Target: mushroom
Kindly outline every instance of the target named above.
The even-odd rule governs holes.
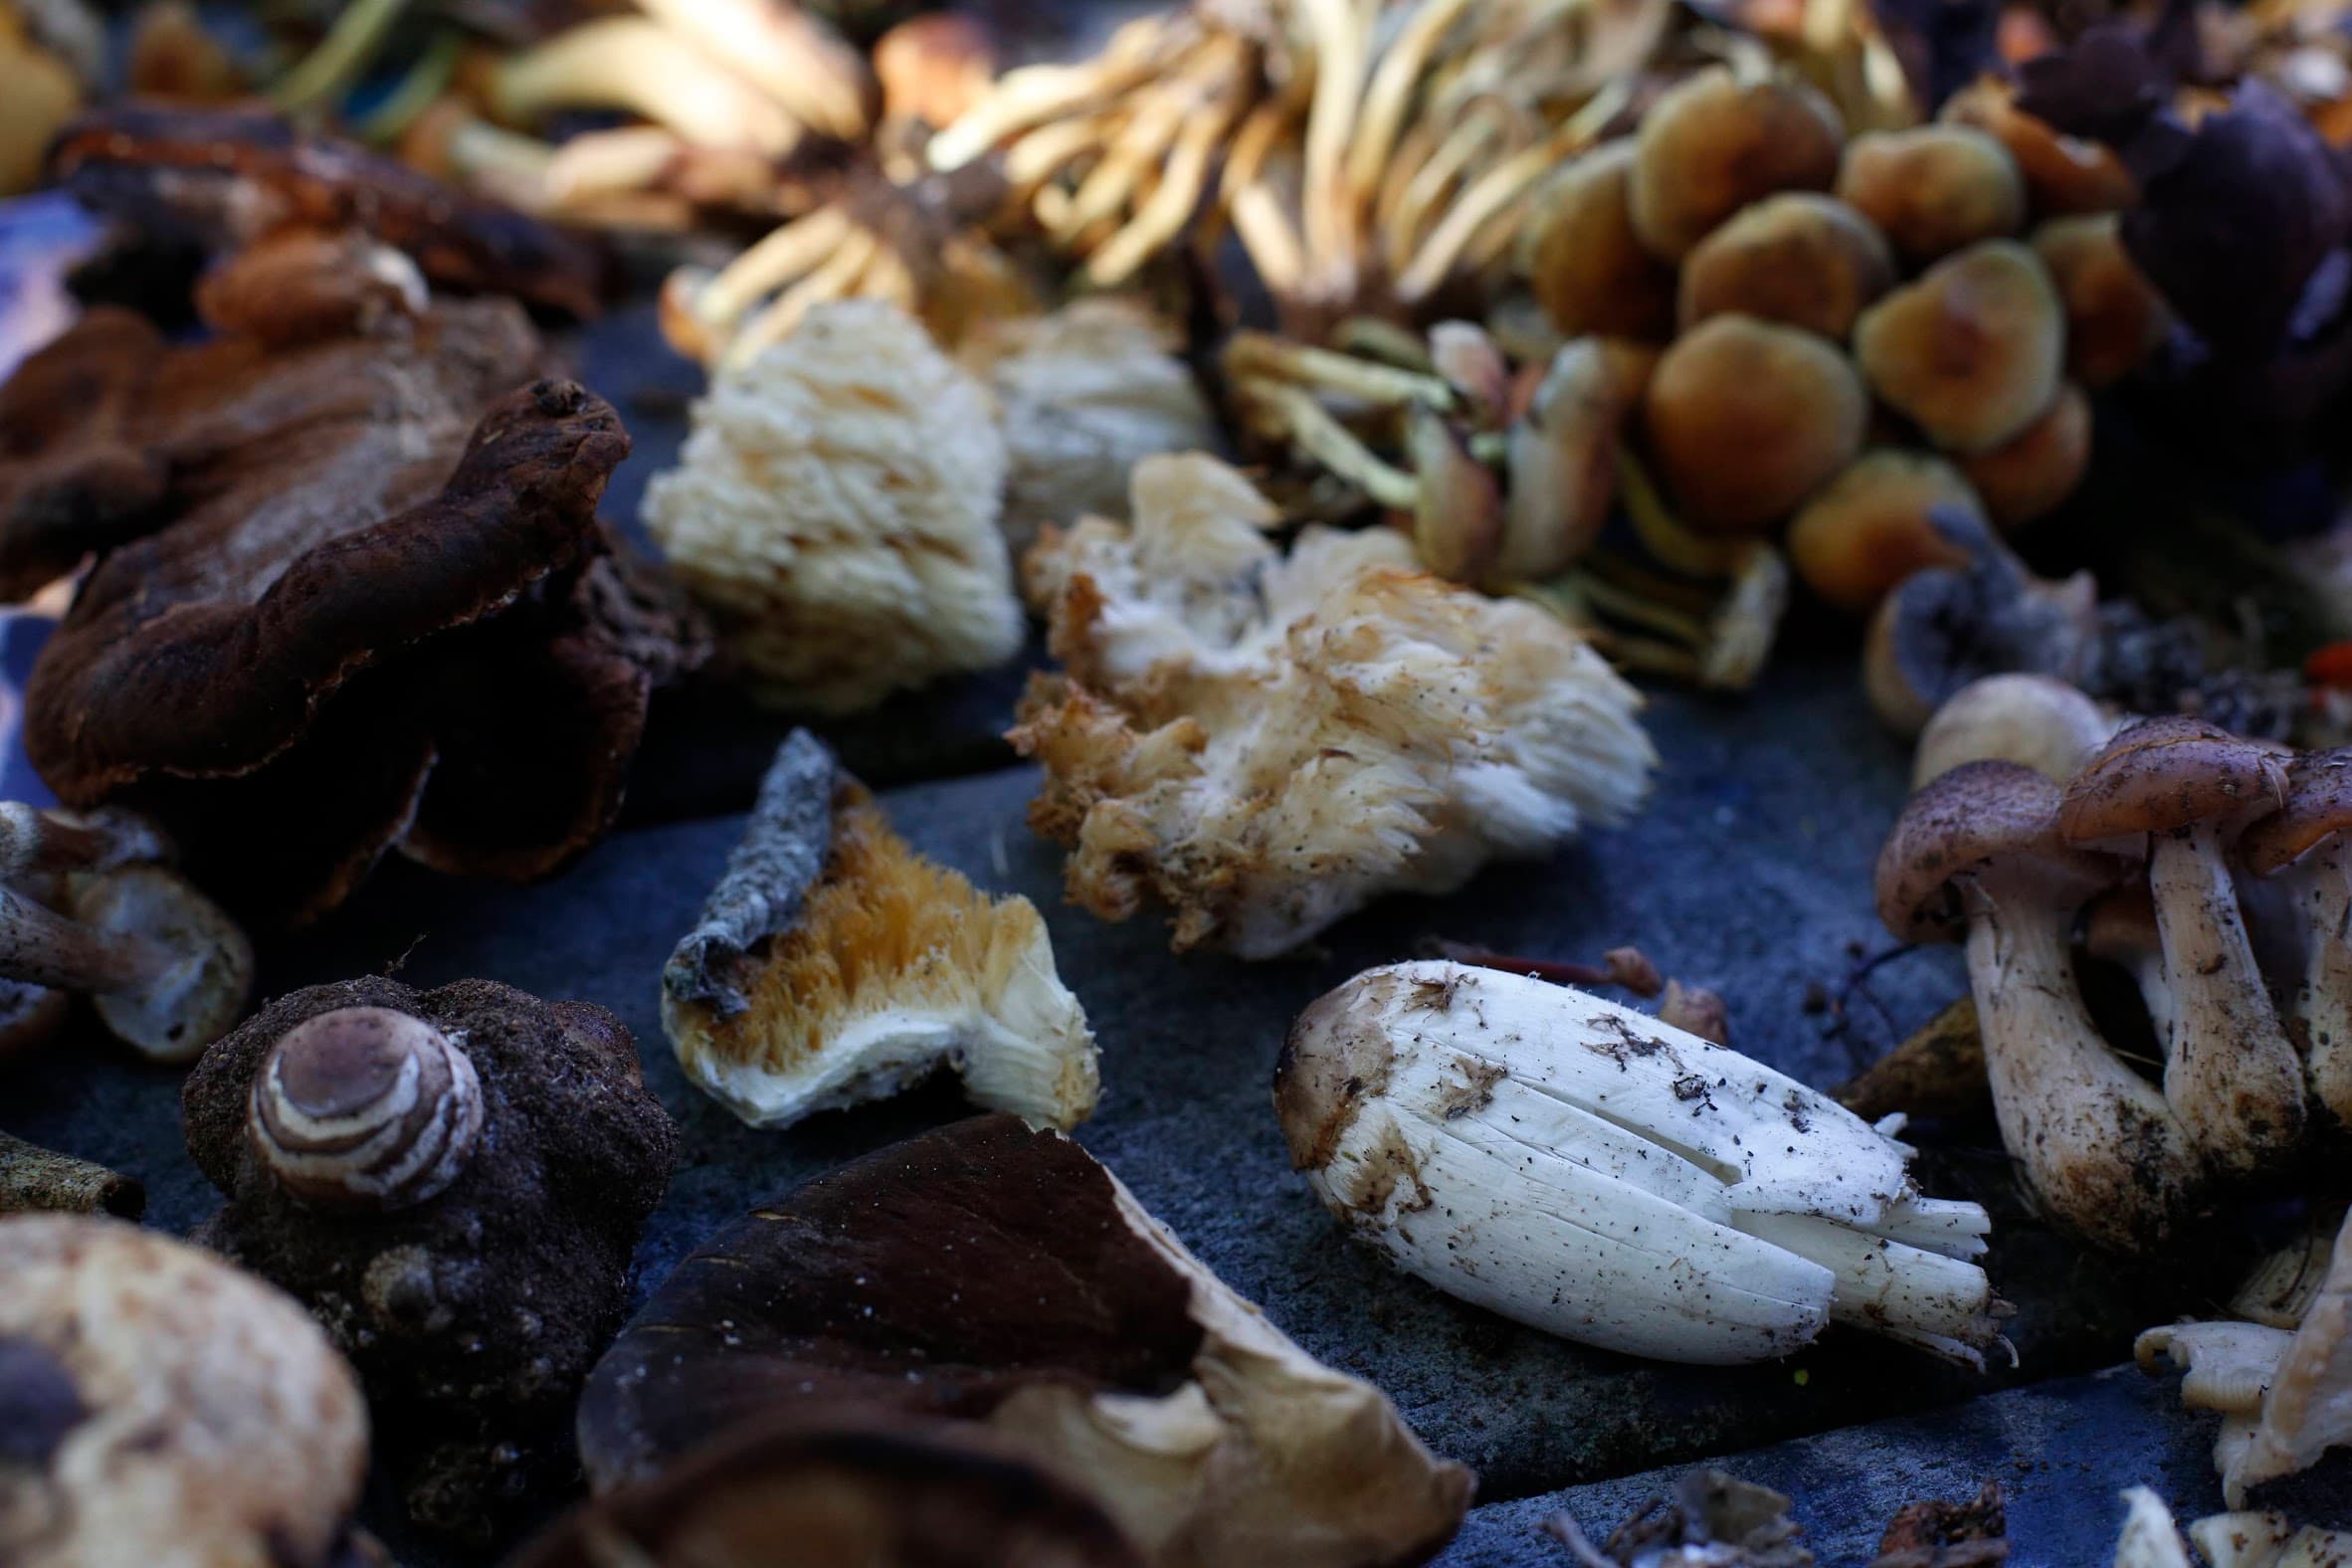
[[[1961,454],[1989,452],[2016,437],[2045,412],[2058,394],[2064,350],[2064,311],[2046,270],[2032,251],[2015,241],[1996,240],[1976,244],[1941,260],[1913,283],[1897,289],[1864,312],[1855,328],[1855,351],[1864,376],[1878,396],[1921,427],[1935,445]]]
[[[1958,467],[1992,518],[2004,528],[2012,530],[2057,508],[2074,491],[2090,462],[2093,428],[2090,404],[2079,386],[2067,381],[2046,413],[2000,447],[1958,458]]]
[[[1837,184],[1837,195],[1876,226],[1904,262],[1919,267],[1977,242],[2016,234],[2026,218],[2026,190],[2017,165],[1999,140],[1980,130],[1944,122],[1899,130],[1863,132],[1846,146]]]
[[[1859,456],[1867,420],[1867,398],[1850,360],[1812,333],[1739,315],[1710,317],[1676,339],[1661,358],[1647,388],[1644,431],[1663,477],[1694,527],[1709,531],[1761,534]]]
[[[579,1454],[599,1494],[657,1474],[711,1437],[756,1419],[901,1413],[975,1423],[1101,1506],[1149,1563],[1401,1564],[1426,1560],[1452,1535],[1470,1497],[1470,1473],[1430,1456],[1376,1388],[1314,1362],[1193,1257],[1077,1143],[997,1114],[956,1123],[849,1163],[723,1228],[678,1267],[599,1362],[579,1406]]]
[[[914,16],[890,28],[873,46],[872,67],[881,91],[884,119],[919,122],[935,128],[951,124],[986,96],[996,75],[997,46],[986,25],[970,15],[939,12]]]
[[[693,930],[680,944],[664,973],[663,1022],[687,1077],[753,1126],[783,1127],[815,1112],[892,1093],[946,1065],[954,1068],[977,1103],[1020,1114],[1034,1125],[1073,1127],[1092,1110],[1098,1087],[1096,1056],[1081,1007],[1058,978],[1044,921],[1026,898],[987,899],[959,875],[919,858],[899,839],[873,798],[807,731],[794,731],[772,764],[745,833]]]
[[[2114,385],[2144,364],[2164,341],[2172,324],[2168,306],[2122,246],[2116,214],[2052,219],[2035,230],[2029,241],[2056,285],[2066,318],[2066,375],[2094,391]]]
[[[351,1369],[293,1300],[203,1250],[111,1219],[48,1214],[0,1217],[0,1556],[21,1568],[135,1562],[274,1563],[312,1568],[347,1562],[358,1543],[351,1524],[367,1471],[369,1421]]]
[[[270,347],[377,331],[393,320],[414,320],[429,303],[424,276],[406,254],[354,230],[331,234],[298,229],[268,236],[215,266],[198,281],[194,299],[199,315],[216,330],[239,333]]]
[[[490,111],[507,124],[528,125],[564,109],[625,109],[668,127],[689,141],[706,145],[747,147],[773,159],[792,152],[804,129],[792,114],[733,70],[650,16],[616,15],[591,20],[499,61],[489,90]],[[739,11],[745,7],[710,0],[714,10]]]
[[[161,334],[144,317],[112,305],[92,306],[61,334],[25,357],[0,389],[0,595],[13,603],[31,597],[42,586],[75,571],[88,553],[145,529],[164,498],[171,473],[147,436],[152,375],[166,348]]]
[[[1691,74],[1660,96],[1642,119],[1630,188],[1630,211],[1637,232],[1660,259],[1678,264],[1719,224],[1752,203],[1782,190],[1828,190],[1836,177],[1845,134],[1835,107],[1813,88],[1794,78],[1749,76],[1719,65]]]
[[[1964,686],[1938,706],[1920,733],[1914,753],[1910,787],[1915,790],[1962,763],[1981,760],[2020,762],[2063,785],[2118,726],[2099,703],[2068,682],[2036,673],[2012,673],[1989,676]]]
[[[2347,860],[2344,830],[2352,827],[2352,751],[2340,749],[2297,757],[2289,766],[2287,791],[2281,809],[2257,819],[2239,836],[2237,854],[2249,872],[2285,887],[2301,914],[2304,973],[2289,994],[2285,1027],[2304,1058],[2311,1097],[2340,1123],[2352,1127],[2352,860]]]
[[[1929,566],[1966,566],[1969,557],[1932,522],[1930,514],[1941,507],[1981,516],[1975,491],[1957,470],[1936,456],[1895,448],[1875,448],[1865,452],[1809,499],[1791,522],[1786,545],[1797,575],[1828,603],[1857,617],[1865,616],[1903,579]]]
[[[2036,213],[2047,218],[2117,211],[2132,205],[2138,196],[2137,182],[2114,150],[2097,141],[2063,134],[2045,121],[2017,106],[2014,87],[1988,76],[1949,98],[1938,116],[1943,122],[1978,128],[1998,140],[2014,159]]]
[[[1537,214],[1522,225],[1521,268],[1556,330],[1570,338],[1587,334],[1663,340],[1673,332],[1674,271],[1645,249],[1632,224],[1629,190],[1637,146],[1631,137],[1610,141],[1578,157],[1541,189]]]
[[[31,1211],[105,1214],[135,1222],[143,1211],[146,1197],[141,1183],[98,1164],[43,1148],[0,1131],[0,1216]]]
[[[254,973],[252,946],[234,921],[186,881],[162,867],[140,864],[106,873],[74,893],[72,918],[58,915],[10,887],[0,886],[0,975],[38,986],[89,995],[107,1030],[151,1060],[173,1064],[191,1061],[236,1023],[249,995]]]
[[[1617,495],[1617,471],[1629,421],[1640,405],[1652,364],[1648,350],[1621,341],[1578,337],[1553,353],[1523,412],[1509,427],[1505,452],[1507,478],[1501,535],[1493,572],[1502,579],[1542,579],[1567,569],[1590,549],[1606,525]]]
[[[209,1051],[186,1081],[181,1100],[190,1156],[228,1202],[195,1238],[294,1294],[328,1329],[366,1383],[380,1443],[413,1521],[446,1536],[481,1539],[539,1486],[559,1482],[567,1460],[562,1435],[583,1376],[625,1309],[633,1247],[669,1178],[677,1134],[643,1081],[630,1033],[599,1007],[541,1000],[500,985],[469,980],[423,993],[381,978],[306,988],[278,999]]]
[[[870,131],[872,81],[863,54],[837,35],[817,13],[790,0],[639,0],[646,13],[758,90],[802,123],[838,140],[855,141]]]
[[[2145,859],[2176,1020],[2165,1070],[2165,1096],[2194,1145],[2223,1172],[2244,1177],[2270,1166],[2300,1143],[2305,1123],[2303,1067],[2280,1025],[2250,944],[2229,860],[2238,837],[2254,820],[2281,807],[2285,793],[2285,766],[2273,747],[2237,738],[2203,720],[2177,715],[2144,720],[2114,735],[2066,787],[2060,827],[2069,845],[2111,847]]]
[[[1034,1568],[1144,1568],[1145,1559],[1116,1523],[1080,1484],[1055,1476],[1017,1443],[970,1424],[832,1412],[776,1422],[751,1422],[695,1450],[644,1483],[622,1487],[583,1504],[534,1539],[513,1561],[514,1568],[607,1568],[619,1551],[635,1564],[691,1562],[710,1568],[744,1568],[787,1560],[801,1568],[868,1568],[881,1563],[991,1562]]]
[[[2076,909],[2123,874],[2115,859],[2069,847],[2058,830],[2062,794],[2056,783],[2020,763],[1978,760],[1944,773],[1911,798],[1880,851],[1876,873],[1877,909],[1889,930],[1903,940],[1952,940],[1963,933],[2002,1140],[2043,1204],[2061,1225],[2101,1245],[2128,1250],[2160,1242],[2185,1214],[2204,1184],[2198,1156],[2165,1097],[2111,1054],[2085,1007],[2073,975],[2070,942]]]
[[[1861,312],[1892,287],[1894,272],[1885,240],[1861,212],[1833,197],[1810,191],[1778,193],[1743,209],[1697,244],[1679,272],[1678,318],[1684,331],[1715,314],[1737,313],[1807,329],[1844,344]]]

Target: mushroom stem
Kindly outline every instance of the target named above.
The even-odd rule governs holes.
[[[356,0],[342,10],[321,42],[270,90],[269,98],[278,108],[292,113],[338,95],[367,68],[407,4],[407,0]]]
[[[2210,819],[2153,838],[2149,878],[2163,949],[2164,969],[2178,1018],[2165,1071],[2165,1096],[2197,1146],[2226,1171],[2245,1175],[2260,1170],[2298,1142],[2303,1128],[2303,1073],[2257,969],[2223,849],[2221,821]]]
[[[0,976],[90,995],[129,991],[157,979],[171,966],[172,956],[160,944],[131,932],[107,933],[59,915],[5,885],[0,885]]]
[[[2307,1078],[2313,1096],[2341,1123],[2352,1127],[2352,868],[2347,868],[2340,839],[2330,836],[2297,871],[2303,907],[2308,911],[2306,971],[2291,1007],[2305,1044]]]
[[[15,883],[29,877],[42,877],[70,871],[103,871],[131,861],[169,859],[169,847],[158,831],[143,819],[116,811],[99,811],[78,821],[20,802],[0,802],[0,882]]]
[[[522,124],[561,108],[625,108],[669,127],[690,142],[719,147],[750,146],[770,156],[783,156],[801,139],[801,125],[779,105],[677,35],[647,17],[622,15],[586,22],[500,64],[490,93],[497,115]]]
[[[1417,509],[1422,491],[1416,477],[1378,457],[1309,394],[1296,386],[1276,385],[1253,390],[1250,396],[1261,405],[1275,427],[1305,456],[1333,474],[1357,486],[1377,504],[1406,510]]]
[[[1236,381],[1260,378],[1313,387],[1319,391],[1377,406],[1399,406],[1419,402],[1444,413],[1456,403],[1455,391],[1442,377],[1300,343],[1267,333],[1244,331],[1235,334],[1226,351],[1226,371]]]

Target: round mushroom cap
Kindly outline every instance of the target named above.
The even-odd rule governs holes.
[[[2061,785],[2073,776],[2082,761],[2112,733],[2115,725],[2096,701],[2070,683],[2047,675],[2014,672],[1985,677],[1962,687],[1937,708],[1920,733],[1914,756],[1912,782],[1914,790],[1967,761],[2002,760],[2025,764]]]
[[[845,1413],[740,1428],[663,1470],[659,1477],[587,1503],[541,1535],[515,1559],[514,1568],[605,1568],[623,1550],[627,1561],[655,1568],[761,1568],[786,1561],[800,1568],[922,1568],[953,1563],[1000,1563],[1032,1568],[1143,1568],[1143,1556],[1093,1498],[1043,1469],[1019,1448],[972,1425]]]
[[[313,1206],[384,1212],[423,1203],[442,1192],[461,1174],[479,1139],[484,1118],[483,1090],[472,1059],[441,1031],[416,1016],[385,1007],[358,1006],[317,1014],[287,1032],[269,1051],[253,1082],[249,1129],[262,1158],[291,1195]]]
[[[1632,138],[1621,138],[1591,150],[1568,165],[1541,192],[1524,242],[1523,265],[1533,294],[1562,336],[1599,335],[1663,340],[1673,332],[1674,273],[1646,249],[1631,223],[1629,185],[1636,148]]]
[[[1828,190],[1836,177],[1845,134],[1836,108],[1814,88],[1787,77],[1745,82],[1724,66],[1694,73],[1662,95],[1643,117],[1629,191],[1632,222],[1647,246],[1661,259],[1677,263],[1722,222],[1751,203],[1781,190]]]
[[[320,1329],[291,1298],[200,1249],[112,1220],[43,1214],[0,1221],[0,1559],[14,1568],[78,1568],[92,1564],[200,1563],[231,1568],[295,1568],[337,1560],[367,1470],[368,1426],[357,1381]]]
[[[255,971],[254,953],[246,934],[226,912],[176,873],[157,865],[142,863],[122,867],[93,882],[75,897],[73,916],[104,932],[135,935],[156,945],[169,959],[162,971],[135,989],[93,996],[94,1005],[109,1031],[150,1059],[169,1063],[190,1062],[237,1024],[249,998]]]
[[[1988,77],[1948,98],[1938,118],[1944,122],[1976,127],[2000,141],[2019,168],[2035,212],[2045,216],[2103,212],[2124,209],[2139,199],[2136,180],[2113,150],[2096,141],[2061,134],[2047,122],[2015,105],[2013,87]]]
[[[1978,496],[1952,464],[1932,454],[1897,448],[1878,448],[1864,453],[1808,501],[1792,521],[1786,541],[1792,566],[1810,587],[1829,603],[1858,617],[1866,616],[1891,589],[1914,572],[1934,566],[1966,566],[1969,555],[1936,527],[1930,516],[1938,507],[1954,507],[1981,517]]]
[[[2238,737],[2206,721],[2186,715],[2167,715],[2144,720],[2116,734],[2067,786],[2060,814],[2060,828],[2068,844],[2083,845],[2170,831],[2213,819],[2242,819],[2278,809],[2286,795],[2285,765],[2280,752],[2269,744]]]
[[[2245,864],[2257,875],[2269,875],[2302,857],[2330,836],[2352,826],[2352,747],[2340,747],[2295,758],[2289,765],[2287,793],[2282,808],[2255,821],[2239,837],[2238,851]]]
[[[1876,903],[1882,923],[1901,940],[1924,941],[1957,939],[1964,927],[1966,911],[1953,880],[2004,866],[2030,869],[2046,889],[2051,903],[2072,907],[2115,880],[2121,870],[2114,858],[2068,848],[2058,831],[2061,792],[2056,783],[2024,764],[1996,760],[1966,763],[1937,777],[1910,799],[1881,849],[1875,872]]]
[[[1789,513],[1860,454],[1868,418],[1867,400],[1851,360],[1813,333],[1734,314],[1711,317],[1677,339],[1660,359],[1645,401],[1645,428],[1660,469],[1691,525],[1710,530],[1755,534]]]
[[[1861,312],[1893,285],[1893,264],[1884,239],[1862,215],[1841,200],[1815,192],[1783,192],[1743,209],[1702,241],[1685,260],[1680,274],[1678,312],[1683,329],[1717,314],[1741,313],[1814,331],[1844,343]]]
[[[1899,254],[1914,265],[1932,261],[1977,241],[2014,234],[2024,222],[2027,196],[2018,166],[1999,140],[1981,130],[1954,124],[1929,124],[1902,130],[1866,132],[1847,146],[1837,185],[1838,194],[1878,227]]]
[[[2064,384],[2049,410],[2009,441],[1990,451],[1958,458],[1959,467],[1993,520],[2011,531],[2055,509],[2071,494],[2088,467],[2094,427],[2090,405],[2080,386]]]
[[[1994,239],[1953,254],[1864,312],[1856,326],[1855,349],[1863,373],[1876,395],[1918,425],[1936,446],[1960,453],[1988,452],[2017,436],[2045,412],[2058,392],[2064,353],[2065,313],[2048,273],[2033,251],[2014,241]]]
[[[2121,245],[2118,216],[2112,213],[2056,219],[2041,225],[2029,241],[2054,280],[2066,313],[2066,372],[2084,385],[2097,390],[2114,384],[2141,366],[2165,339],[2171,323],[2169,306]]]

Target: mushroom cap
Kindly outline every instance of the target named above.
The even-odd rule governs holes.
[[[2036,213],[2049,216],[2109,212],[2125,208],[2138,198],[2137,183],[2114,150],[2098,141],[2059,133],[2053,125],[2016,105],[2012,87],[1989,77],[1951,97],[1938,116],[1944,121],[1979,128],[2001,142],[2018,166]]]
[[[1791,522],[1786,543],[1792,565],[1802,579],[1829,603],[1858,617],[1867,615],[1887,592],[1912,573],[1932,566],[1965,566],[1968,554],[1935,527],[1929,516],[1937,507],[1956,507],[1981,516],[1975,490],[1951,464],[1932,454],[1894,447],[1868,450],[1809,499]]]
[[[1985,452],[2014,438],[2047,410],[2058,390],[2064,351],[2065,313],[2047,271],[2031,250],[2014,241],[1992,239],[1950,255],[1909,285],[1895,290],[1862,314],[1855,328],[1855,349],[1864,375],[1879,397],[1910,419],[1939,447],[1962,453]]]
[[[2286,796],[2286,770],[2276,747],[2239,737],[2204,720],[2186,715],[2166,715],[2143,720],[2117,733],[2067,785],[2059,819],[2063,836],[2070,844],[2081,845],[2171,831],[2212,819],[2246,817],[2257,811],[2276,811]]]
[[[2114,385],[2145,362],[2166,337],[2172,319],[2168,305],[2122,246],[2117,215],[2103,214],[2054,219],[2036,228],[2029,243],[2051,274],[2064,307],[2066,319],[2066,365],[2068,376],[2094,390]]]
[[[2352,748],[2341,747],[2297,757],[2289,764],[2286,797],[2278,810],[2256,820],[2240,835],[2237,848],[2242,861],[2254,873],[2266,876],[2294,862],[2329,837],[2352,825]]]
[[[1980,678],[1959,689],[1939,706],[1920,733],[1914,756],[1912,783],[1914,790],[1966,761],[2003,760],[2029,765],[2060,785],[2073,776],[2083,760],[2112,734],[2115,726],[2099,703],[2069,682],[2034,673],[2008,673]]]
[[[190,1062],[235,1026],[249,999],[255,974],[255,953],[243,929],[222,909],[177,873],[150,863],[133,863],[101,876],[74,894],[73,916],[99,931],[143,937],[169,957],[168,966],[135,989],[97,993],[92,1001],[109,1031],[154,1061]]]
[[[1836,178],[1845,132],[1836,108],[1815,88],[1789,77],[1745,82],[1720,65],[1694,73],[1662,94],[1645,114],[1638,135],[1629,193],[1632,222],[1648,247],[1663,260],[1679,263],[1711,231],[1742,208],[1775,192],[1794,189],[1827,190]]]
[[[1695,527],[1757,533],[1790,512],[1860,453],[1868,417],[1867,400],[1851,360],[1813,333],[1734,314],[1711,317],[1676,339],[1663,355],[1648,385],[1644,427],[1667,485]]]
[[[1930,262],[1972,243],[2017,233],[2026,216],[2026,193],[2018,167],[2002,144],[1986,132],[1961,125],[1932,123],[1901,130],[1865,132],[1847,144],[1836,193],[1878,228],[1899,255],[1914,266]]]
[[[30,597],[41,585],[72,572],[87,552],[139,529],[163,500],[171,474],[148,438],[150,378],[166,348],[161,333],[145,317],[117,306],[97,305],[21,362],[0,387],[0,594],[13,601]]]
[[[2063,384],[2049,410],[2009,441],[1989,451],[1960,457],[1957,466],[1975,490],[1987,513],[2005,529],[2013,529],[2055,509],[2071,494],[2088,467],[2094,426],[2090,404],[2080,387],[2070,382]]]
[[[1934,779],[1909,800],[1882,847],[1875,870],[1876,904],[1883,924],[1900,940],[1954,939],[1959,935],[1967,913],[1951,885],[1953,879],[2002,865],[2028,866],[2047,883],[2053,903],[2075,904],[2114,881],[2121,868],[2112,857],[2068,848],[2058,827],[2062,792],[2055,782],[2023,764],[1997,760],[1964,763]]]
[[[1572,161],[1541,189],[1522,243],[1522,266],[1537,300],[1562,336],[1596,335],[1662,340],[1673,332],[1674,272],[1646,249],[1633,224],[1629,192],[1637,143],[1629,136],[1603,143]]]
[[[1812,330],[1843,344],[1862,311],[1892,286],[1895,271],[1885,240],[1863,215],[1837,198],[1809,190],[1774,194],[1738,212],[1698,244],[1683,263],[1679,280],[1678,320],[1684,329],[1716,314],[1739,313]]]
[[[83,1216],[23,1215],[0,1223],[0,1555],[15,1568],[62,1568],[100,1563],[326,1564],[334,1559],[359,1500],[367,1464],[368,1420],[353,1372],[297,1303],[208,1252],[119,1222]]]
[[[253,1082],[250,1129],[262,1156],[291,1195],[320,1207],[389,1210],[428,1201],[456,1180],[479,1140],[484,1114],[481,1082],[470,1058],[438,1029],[409,1013],[361,1005],[314,1015],[286,1033],[271,1049]]]
[[[1092,1497],[1038,1465],[1021,1447],[967,1423],[890,1418],[871,1413],[836,1413],[759,1423],[728,1433],[647,1480],[584,1504],[533,1541],[514,1560],[514,1568],[602,1568],[625,1542],[632,1562],[711,1568],[756,1568],[787,1561],[803,1568],[868,1568],[875,1564],[1000,1563],[1028,1568],[1142,1568],[1146,1560]]]

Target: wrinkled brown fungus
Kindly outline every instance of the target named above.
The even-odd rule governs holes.
[[[1745,77],[1726,66],[1695,72],[1664,93],[1642,117],[1630,187],[1630,211],[1635,228],[1657,257],[1677,263],[1722,222],[1750,203],[1785,189],[1828,190],[1836,177],[1845,135],[1836,109],[1815,89],[1795,79]]]
[[[846,1165],[727,1226],[678,1268],[598,1365],[579,1408],[580,1455],[599,1492],[655,1474],[715,1434],[752,1419],[865,1411],[975,1421],[1014,1443],[1043,1468],[1093,1496],[1153,1564],[1286,1562],[1308,1567],[1422,1562],[1452,1535],[1471,1492],[1468,1471],[1430,1456],[1377,1389],[1314,1362],[1194,1259],[1077,1144],[1000,1114],[956,1123]]]
[[[1684,329],[1716,314],[1739,313],[1814,331],[1843,344],[1861,313],[1892,285],[1895,273],[1885,240],[1866,218],[1843,201],[1815,192],[1788,192],[1768,197],[1734,215],[1693,250],[1680,269],[1678,317]]]
[[[563,1430],[584,1374],[623,1313],[632,1249],[668,1180],[677,1134],[643,1081],[630,1033],[605,1011],[470,980],[423,993],[381,978],[306,988],[275,1001],[204,1056],[182,1092],[189,1154],[229,1202],[196,1238],[295,1295],[330,1332],[367,1384],[378,1436],[415,1521],[463,1537],[491,1530],[499,1511],[560,1476]]]
[[[1868,402],[1851,361],[1814,334],[1737,314],[1710,317],[1667,347],[1651,378],[1645,405],[1645,432],[1664,479],[1695,527],[1756,534],[1788,514],[1860,454],[1864,434]]]
[[[1950,124],[1931,124],[1898,131],[1870,131],[1857,137],[1845,148],[1836,194],[1876,226],[1899,256],[1913,266],[1927,264],[1975,242],[2014,235],[2026,219],[2026,191],[2017,166],[1999,140],[1979,130]]]
[[[1879,448],[1865,452],[1814,495],[1793,518],[1786,540],[1791,563],[1801,579],[1827,602],[1857,617],[1866,616],[1901,580],[1927,567],[1966,565],[1968,555],[1931,522],[1930,513],[1942,506],[1980,515],[1976,493],[1957,470],[1937,456],[1903,449]]]
[[[1875,393],[1912,421],[1938,446],[1959,453],[1989,452],[2020,434],[2047,410],[2058,389],[2066,335],[2063,307],[2045,268],[2032,251],[2015,241],[1993,240],[1954,253],[1865,311],[1855,328],[1855,350],[1863,373]]]

